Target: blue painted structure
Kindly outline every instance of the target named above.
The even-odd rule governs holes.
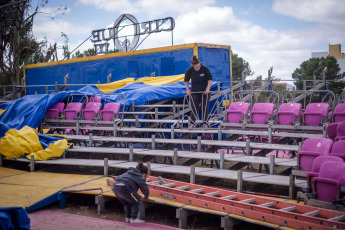
[[[190,65],[190,60],[193,55],[197,55],[203,64],[209,67],[215,81],[221,82],[223,86],[229,86],[231,73],[230,46],[194,43],[192,44],[179,45],[143,50],[133,51],[80,58],[54,62],[43,63],[30,65],[25,66],[24,71],[27,86],[40,85],[54,85],[56,81],[59,84],[63,84],[65,75],[69,74],[68,84],[98,84],[98,82],[102,84],[107,83],[107,76],[112,73],[112,82],[130,77],[136,78],[146,77],[151,75],[154,71],[156,76],[165,76],[183,74]],[[42,94],[46,92],[44,87],[28,87],[26,93],[29,94]],[[76,90],[83,86],[70,86],[68,90]]]

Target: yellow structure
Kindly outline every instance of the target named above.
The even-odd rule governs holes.
[[[334,45],[329,45],[329,52],[328,56],[331,56],[337,59],[345,59],[345,54],[343,53],[341,53],[341,44],[336,44]]]

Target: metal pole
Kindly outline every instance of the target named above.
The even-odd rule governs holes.
[[[132,162],[133,162],[134,156],[134,151],[133,146],[134,148],[133,144],[130,144],[129,155],[129,161]]]
[[[190,182],[191,184],[195,184],[195,165],[192,165],[190,168]]]
[[[34,172],[35,170],[35,160],[34,157],[35,159],[34,155],[30,155],[30,172]]]
[[[108,158],[104,158],[104,176],[107,177],[108,177],[108,171],[109,167],[108,162]]]
[[[225,162],[224,157],[225,151],[221,151],[220,154],[220,169],[224,169],[224,160]]]
[[[174,148],[173,163],[175,165],[179,164],[178,163],[178,149],[176,148]]]

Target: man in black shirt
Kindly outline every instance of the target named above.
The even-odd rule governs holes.
[[[208,67],[201,65],[199,59],[194,55],[191,61],[192,67],[186,70],[184,80],[187,92],[187,95],[191,95],[190,104],[192,108],[191,114],[191,118],[192,124],[190,124],[190,127],[194,127],[198,116],[201,102],[202,106],[202,120],[205,125],[208,118],[209,109],[210,93],[210,89],[212,82],[212,76]],[[190,79],[192,83],[192,90],[189,89],[189,83]]]

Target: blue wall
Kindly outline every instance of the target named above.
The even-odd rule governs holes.
[[[112,76],[111,82],[131,77],[138,78],[150,76],[154,71],[156,76],[164,76],[182,74],[190,67],[190,62],[193,52],[192,48],[177,50],[160,52],[120,57],[106,58],[97,60],[78,62],[67,64],[60,64],[42,67],[30,68],[25,69],[27,86],[34,85],[54,85],[56,80],[60,84],[64,84],[64,75],[69,74],[68,84],[97,84],[99,80],[101,84],[107,83],[107,77],[111,72]],[[199,46],[198,49],[200,59],[203,64],[209,67],[214,78],[214,81],[219,81],[228,87],[230,80],[230,69],[229,50],[221,48],[208,48]],[[27,94],[35,94],[35,90],[38,94],[45,93],[45,88],[31,87],[27,89]],[[68,90],[78,89],[83,86],[71,86]]]

